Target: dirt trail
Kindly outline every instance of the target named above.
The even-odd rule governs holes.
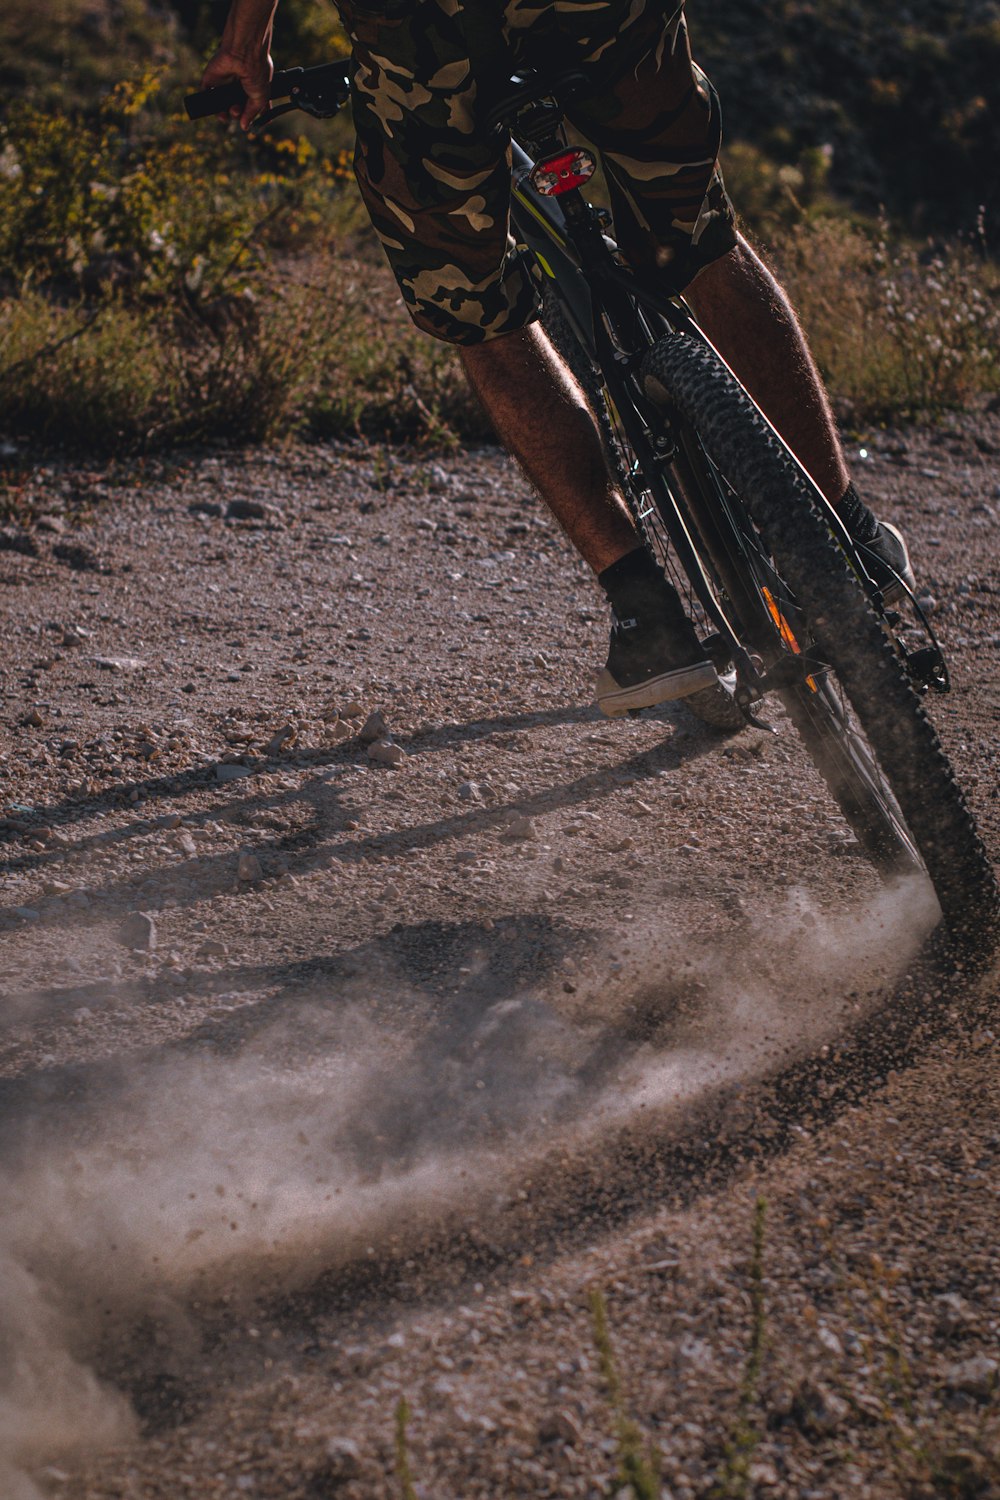
[[[994,974],[971,983],[917,963],[930,905],[919,883],[882,891],[777,713],[777,733],[716,738],[677,708],[610,725],[587,702],[607,637],[595,588],[510,466],[492,449],[429,462],[348,446],[190,459],[117,474],[49,466],[24,481],[35,524],[0,534],[0,591],[8,617],[3,667],[0,1128],[6,1210],[0,1233],[0,1312],[9,1356],[0,1372],[0,1490],[20,1497],[398,1496],[393,1412],[406,1395],[415,1493],[433,1498],[613,1494],[619,1457],[587,1293],[603,1288],[629,1414],[663,1453],[663,1496],[756,1493],[783,1496],[997,1495],[998,1157]],[[997,851],[1000,420],[987,415],[932,435],[879,435],[856,460],[868,496],[907,526],[956,680],[934,712],[991,849]],[[745,1374],[753,1335],[755,1274],[762,1276],[766,1342],[760,1377]],[[765,1198],[763,1258],[750,1264],[756,1195]]]

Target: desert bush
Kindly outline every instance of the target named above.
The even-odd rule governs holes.
[[[0,381],[5,431],[38,443],[95,451],[132,451],[205,438],[253,442],[301,431],[322,435],[359,431],[423,441],[451,441],[456,432],[484,434],[484,420],[463,386],[452,351],[427,345],[414,334],[370,230],[359,231],[361,212],[356,193],[341,191],[351,169],[342,150],[324,156],[303,136],[251,144],[232,131],[179,140],[144,126],[159,80],[152,75],[115,89],[90,121],[26,110],[0,132],[0,276],[7,292],[0,302]]]
[[[932,247],[892,239],[884,225],[875,233],[862,232],[837,219],[801,224],[777,243],[775,254],[786,286],[799,311],[822,370],[839,405],[849,416],[884,419],[933,415],[962,405],[975,395],[1000,389],[1000,268],[962,246]]]
[[[794,163],[782,163],[747,141],[736,141],[726,146],[723,165],[727,189],[743,220],[757,236],[771,237],[819,215],[830,216],[836,212],[836,205],[829,194],[827,187],[832,157],[828,148],[816,146],[800,151]]]

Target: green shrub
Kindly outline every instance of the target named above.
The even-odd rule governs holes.
[[[11,283],[69,285],[93,298],[110,286],[135,298],[171,295],[208,299],[241,286],[260,266],[273,243],[288,246],[330,227],[348,170],[340,156],[323,157],[305,137],[250,143],[238,132],[203,127],[201,133],[166,135],[150,126],[150,110],[160,84],[153,73],[111,92],[97,116],[88,120],[25,109],[0,130],[0,275]]]
[[[0,388],[5,434],[83,452],[141,451],[195,440],[264,441],[296,433],[325,437],[361,432],[380,438],[439,444],[489,435],[489,425],[466,387],[455,350],[415,333],[359,203],[345,152],[297,135],[248,143],[236,130],[181,131],[161,115],[160,75],[154,71],[117,88],[89,119],[25,109],[0,129]],[[1000,271],[960,248],[931,253],[829,216],[823,152],[805,153],[793,169],[747,149],[730,153],[729,178],[776,246],[776,257],[841,410],[858,420],[938,412],[1000,385]]]

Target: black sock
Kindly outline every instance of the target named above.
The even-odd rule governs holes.
[[[875,515],[861,499],[852,481],[848,487],[840,503],[836,508],[848,532],[854,541],[864,543],[871,542],[878,532],[879,523]]]
[[[634,615],[641,616],[651,610],[661,614],[671,595],[676,599],[675,591],[667,582],[657,564],[644,546],[639,545],[600,573],[597,578],[618,618]]]

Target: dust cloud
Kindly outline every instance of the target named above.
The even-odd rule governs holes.
[[[320,1272],[376,1252],[382,1236],[413,1237],[424,1227],[470,1216],[516,1184],[518,1170],[557,1136],[579,1141],[644,1113],[652,1128],[723,1082],[752,1084],[794,1051],[814,1050],[907,961],[935,920],[933,897],[913,880],[860,909],[830,917],[793,892],[740,930],[671,932],[661,917],[639,911],[614,942],[567,943],[548,954],[536,980],[509,985],[513,935],[501,932],[492,958],[462,963],[440,983],[420,983],[391,965],[353,980],[343,994],[299,996],[224,1047],[182,1049],[106,1073],[74,1108],[53,1105],[0,1127],[9,1138],[2,1180],[5,1208],[0,1235],[0,1490],[8,1500],[36,1500],[41,1466],[129,1440],[136,1430],[126,1399],[95,1374],[110,1343],[134,1339],[136,1326],[155,1320],[160,1345],[184,1348],[193,1298],[253,1299],[309,1282]]]

